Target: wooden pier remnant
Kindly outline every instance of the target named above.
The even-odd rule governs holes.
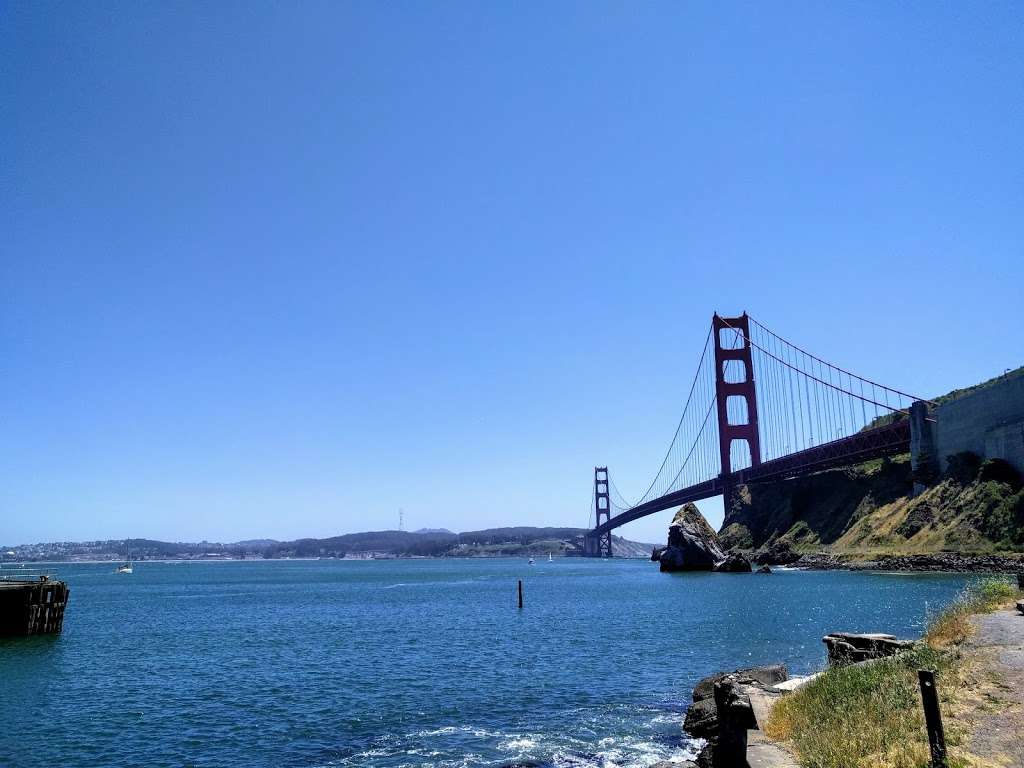
[[[64,614],[70,592],[65,582],[52,580],[44,575],[33,578],[0,579],[0,636],[23,636],[61,633]]]

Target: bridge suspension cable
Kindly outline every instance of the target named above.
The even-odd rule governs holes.
[[[762,461],[767,461],[850,436],[864,430],[907,417],[911,403],[920,398],[853,373],[810,353],[770,330],[750,316],[750,336],[726,322],[737,344],[745,341],[750,344],[757,398],[758,428]],[[727,409],[730,422],[746,418],[744,403],[730,403]],[[739,445],[739,455],[733,455],[733,470],[750,465],[749,451],[743,456],[744,446]]]
[[[653,479],[641,497],[632,503],[611,483],[611,501],[614,511],[624,511],[664,495],[672,490],[713,477],[719,473],[716,465],[717,447],[717,423],[708,417],[715,404],[714,361],[711,349],[712,333],[709,329],[687,396],[686,402],[669,446]]]
[[[756,409],[759,459],[762,464],[847,438],[881,428],[907,417],[911,404],[920,398],[853,373],[807,351],[772,331],[752,317],[746,316],[745,329],[734,326],[721,317],[721,339],[714,339],[715,325],[709,330],[682,413],[669,446],[653,480],[640,498],[632,502],[609,480],[609,501],[614,515],[644,506],[659,506],[659,500],[676,491],[693,488],[723,474],[744,469],[752,465],[749,441],[732,439],[729,446],[730,467],[723,468],[719,437],[719,419],[711,416],[716,407],[718,376],[726,384],[740,384],[748,374],[755,384],[752,408]],[[749,423],[748,398],[729,395],[724,405],[725,423],[731,426]],[[750,368],[734,355],[723,355],[722,371],[716,371],[716,355],[710,349],[740,349],[750,345]]]

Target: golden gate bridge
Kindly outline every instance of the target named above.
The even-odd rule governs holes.
[[[611,480],[607,467],[595,467],[591,509],[595,526],[584,538],[584,554],[597,557],[612,557],[611,530],[642,517],[683,504],[721,495],[729,502],[736,488],[744,484],[775,481],[905,452],[924,429],[934,403],[860,376],[814,355],[772,331],[744,312],[739,318],[714,315],[678,425],[657,473],[644,493],[632,501],[622,495]]]

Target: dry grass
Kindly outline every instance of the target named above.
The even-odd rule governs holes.
[[[977,583],[956,602],[930,622],[924,641],[907,653],[877,662],[831,669],[776,705],[764,730],[770,738],[789,743],[804,768],[924,768],[929,758],[917,679],[917,669],[931,669],[937,671],[944,710],[947,715],[946,729],[952,767],[982,768],[986,763],[967,754],[964,747],[968,734],[967,720],[956,718],[957,713],[971,711],[985,703],[972,700],[981,683],[982,669],[962,654],[960,646],[973,630],[969,615],[996,609],[1016,593],[1007,580],[993,579]]]
[[[974,628],[970,621],[970,616],[974,614],[987,613],[997,609],[1012,599],[1018,592],[1008,579],[990,578],[979,582],[969,588],[963,595],[944,611],[930,621],[923,639],[931,649],[939,650],[960,644],[974,633]]]

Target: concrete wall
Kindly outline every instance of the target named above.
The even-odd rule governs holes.
[[[935,450],[941,469],[945,471],[949,455],[965,451],[970,451],[984,458],[1001,458],[1013,464],[1019,471],[1024,472],[1024,370],[1020,370],[984,389],[938,406],[936,413],[937,422],[934,428]]]

